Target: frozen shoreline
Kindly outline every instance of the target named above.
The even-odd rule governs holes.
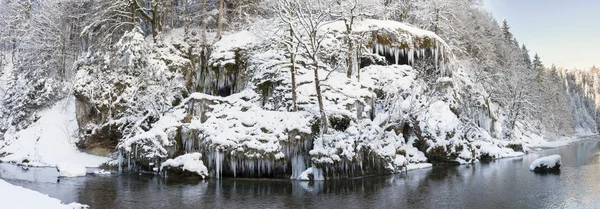
[[[36,191],[27,189],[22,187],[13,185],[1,179],[0,180],[0,205],[4,208],[36,209],[42,208],[51,209],[80,209],[89,208],[88,206],[77,203],[63,204],[60,200],[50,197],[46,194],[41,193]]]

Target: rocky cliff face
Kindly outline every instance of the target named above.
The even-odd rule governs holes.
[[[473,122],[470,118],[461,118],[461,111],[472,109],[490,110],[489,104],[472,93],[485,94],[483,90],[459,73],[449,73],[449,61],[444,42],[434,34],[399,23],[386,21],[367,21],[355,28],[358,34],[367,34],[365,44],[373,49],[356,53],[377,60],[387,60],[363,65],[357,76],[348,77],[346,73],[335,68],[336,63],[325,63],[319,73],[324,76],[321,83],[324,106],[331,129],[325,134],[320,128],[320,119],[315,95],[313,71],[305,58],[299,55],[296,74],[298,112],[292,112],[291,81],[289,62],[284,49],[275,41],[261,39],[248,30],[225,36],[211,47],[202,47],[174,36],[167,36],[164,42],[154,45],[141,39],[134,33],[121,39],[116,55],[99,55],[88,61],[78,74],[79,82],[76,89],[78,121],[83,139],[79,146],[88,149],[117,149],[119,166],[141,171],[160,172],[160,164],[166,159],[189,153],[200,153],[212,177],[269,177],[303,179],[309,177],[315,179],[348,178],[368,175],[398,172],[407,165],[422,163],[463,163],[474,162],[481,158],[497,158],[515,154],[507,142],[495,139],[489,133],[490,115],[482,110],[480,123]],[[332,23],[333,34],[327,38],[326,57],[333,57],[346,52],[339,44],[343,38]]]

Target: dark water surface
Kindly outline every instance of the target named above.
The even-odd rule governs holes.
[[[521,158],[503,159],[492,162],[472,165],[448,167],[437,167],[388,176],[311,183],[286,180],[266,180],[234,179],[174,182],[151,176],[129,175],[91,176],[76,178],[62,178],[60,182],[56,182],[57,171],[52,168],[32,168],[26,172],[16,165],[0,164],[0,177],[11,183],[48,194],[67,203],[77,202],[89,205],[93,208],[338,208],[346,209],[353,208],[593,208],[600,207],[600,144],[596,139],[576,142],[561,148],[532,153]],[[527,170],[529,165],[536,158],[553,154],[561,154],[563,166],[560,174],[540,175]]]

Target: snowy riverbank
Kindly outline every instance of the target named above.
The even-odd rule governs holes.
[[[77,133],[78,127],[76,118],[75,103],[74,97],[69,97],[58,102],[51,107],[38,113],[39,119],[27,128],[19,131],[9,130],[4,136],[4,140],[0,142],[0,161],[7,162],[28,164],[30,166],[56,166],[59,164],[69,164],[90,167],[97,167],[109,160],[109,158],[87,154],[78,150],[75,144],[79,139]]]
[[[42,208],[49,209],[77,209],[90,208],[86,205],[84,205],[77,203],[63,204],[60,200],[53,198],[49,197],[48,195],[44,194],[18,186],[13,185],[1,179],[0,180],[0,208],[38,209]]]

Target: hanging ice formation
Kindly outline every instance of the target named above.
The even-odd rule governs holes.
[[[405,65],[409,65],[413,66],[417,61],[422,60],[432,63],[436,69],[443,71],[446,58],[444,54],[444,45],[436,41],[432,46],[426,48],[408,47],[401,48],[396,46],[386,45],[375,42],[373,45],[372,53],[385,57],[389,64]]]

